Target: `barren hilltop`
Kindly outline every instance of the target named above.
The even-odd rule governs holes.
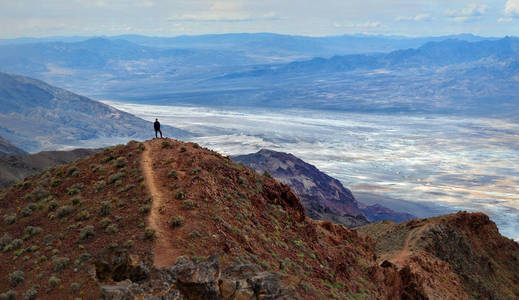
[[[0,299],[322,299],[444,299],[449,298],[509,299],[519,297],[519,245],[499,234],[495,225],[485,215],[463,213],[399,224],[386,222],[367,225],[358,231],[330,222],[316,221],[308,218],[298,197],[288,186],[196,144],[166,139],[155,139],[144,143],[134,142],[109,148],[86,158],[43,172],[0,192],[2,231],[0,235]]]

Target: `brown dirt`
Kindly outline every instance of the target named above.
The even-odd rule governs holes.
[[[176,249],[172,246],[177,238],[174,231],[170,230],[167,217],[162,212],[164,205],[168,200],[166,191],[162,188],[158,186],[158,181],[154,175],[153,168],[154,162],[151,156],[152,143],[145,143],[146,147],[141,156],[141,165],[146,185],[152,198],[152,204],[150,213],[148,217],[148,223],[155,231],[156,237],[152,249],[154,253],[154,265],[158,267],[170,266],[175,262],[178,256]]]

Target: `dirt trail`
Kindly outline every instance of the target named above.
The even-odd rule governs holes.
[[[411,254],[411,251],[410,247],[412,243],[412,241],[419,237],[422,232],[427,228],[428,228],[430,224],[425,224],[418,228],[416,228],[410,231],[404,243],[404,247],[390,260],[395,264],[401,266],[407,264],[407,260],[408,260]]]
[[[149,190],[152,200],[152,205],[148,221],[149,226],[155,230],[155,241],[152,250],[154,253],[154,265],[158,267],[170,266],[174,263],[178,255],[172,246],[173,242],[171,236],[168,232],[169,227],[168,224],[167,216],[161,214],[160,210],[167,200],[165,193],[157,186],[157,181],[154,175],[153,169],[153,160],[151,155],[152,149],[152,143],[145,143],[145,149],[142,154],[141,161],[141,165],[144,175],[145,183]]]

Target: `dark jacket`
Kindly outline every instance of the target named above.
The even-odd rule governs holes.
[[[154,124],[154,129],[156,130],[160,130],[160,123],[157,121],[155,121]]]

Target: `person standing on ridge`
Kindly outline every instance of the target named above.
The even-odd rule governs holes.
[[[154,123],[154,126],[156,138],[159,136],[157,136],[158,134],[156,133],[160,133],[160,137],[162,138],[163,137],[162,134],[160,127],[160,121],[159,123],[158,119],[157,117]]]

